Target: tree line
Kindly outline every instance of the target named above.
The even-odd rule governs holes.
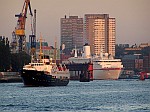
[[[8,71],[12,71],[17,72],[20,70],[21,70],[24,65],[29,63],[31,59],[30,56],[31,55],[29,55],[25,52],[21,51],[23,52],[17,53],[11,53],[9,43],[8,38],[2,37],[4,38],[0,37],[0,72]]]

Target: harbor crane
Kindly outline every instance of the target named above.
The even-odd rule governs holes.
[[[30,3],[30,0],[25,0],[22,10],[23,11],[19,14],[14,16],[17,17],[18,17],[17,25],[14,32],[13,31],[14,35],[13,33],[14,39],[17,39],[15,40],[13,41],[16,42],[16,46],[18,47],[18,52],[25,51],[26,51],[26,43],[25,28],[26,21],[27,15],[27,11],[29,7],[30,15],[33,16]]]
[[[36,55],[36,8],[34,11],[33,26],[31,23],[31,29],[32,33],[33,34],[29,35],[30,49],[30,55],[34,56],[35,59]]]

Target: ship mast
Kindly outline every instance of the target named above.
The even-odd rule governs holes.
[[[39,38],[40,43],[40,47],[39,56],[40,62],[42,62],[42,54],[43,56],[42,49],[42,37],[40,33],[40,40]]]
[[[56,53],[57,55],[56,51],[57,53],[56,49],[57,43],[55,39],[55,43],[54,54],[54,63],[56,63]]]

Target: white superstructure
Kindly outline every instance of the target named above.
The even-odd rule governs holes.
[[[69,58],[69,62],[73,64],[73,63],[77,63],[81,64],[86,63],[93,63],[93,79],[96,80],[105,80],[110,79],[114,80],[118,79],[122,71],[123,67],[121,60],[122,59],[114,59],[113,56],[112,56],[107,53],[102,53],[102,52],[101,50],[100,54],[92,57],[90,51],[90,46],[87,44],[83,46],[83,52],[82,57],[78,57],[76,56]]]
[[[98,56],[93,58],[93,79],[96,80],[107,80],[111,79],[109,80],[114,80],[118,79],[120,75],[123,68],[123,67],[122,63],[120,59],[115,59],[111,56],[106,53],[104,55]]]
[[[27,65],[26,65],[22,68],[25,70],[30,70],[43,71],[45,74],[55,76],[57,78],[63,77],[67,77],[70,78],[70,74],[68,69],[67,69],[65,65],[62,66],[60,63],[60,65],[56,65],[56,63],[52,63],[52,61],[50,61],[47,59],[42,59],[42,62],[32,62]]]
[[[77,51],[75,47],[75,53],[74,57],[69,58],[68,61],[71,63],[81,63],[79,64],[87,63],[91,62],[91,58],[90,47],[88,44],[86,44],[83,46],[83,50],[82,57],[78,57],[77,55]]]

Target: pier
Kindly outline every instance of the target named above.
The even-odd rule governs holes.
[[[81,82],[88,82],[92,80],[93,80],[93,75],[92,64],[86,63],[83,64],[79,63],[70,63],[72,64],[68,64],[66,65],[70,72],[70,80],[79,80]]]
[[[18,72],[0,72],[0,83],[11,83],[22,82],[22,80]]]

